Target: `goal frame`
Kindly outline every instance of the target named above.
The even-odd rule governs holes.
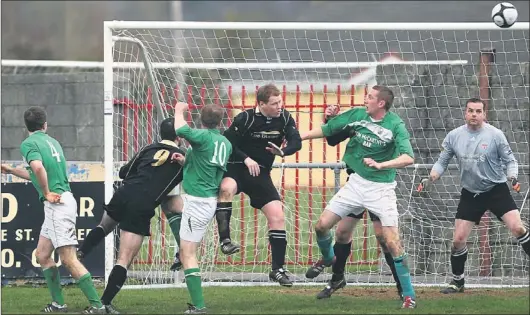
[[[530,22],[517,22],[512,27],[505,29],[499,28],[493,22],[473,23],[338,23],[276,22],[208,22],[186,21],[105,21],[103,26],[104,54],[103,67],[104,73],[104,199],[107,204],[113,196],[114,174],[114,150],[113,141],[114,137],[113,122],[114,109],[113,96],[113,68],[131,68],[144,67],[148,69],[153,66],[149,61],[149,57],[142,43],[138,40],[133,38],[113,36],[113,31],[117,30],[136,29],[194,30],[204,29],[211,30],[301,30],[324,31],[340,30],[347,31],[382,31],[386,30],[419,31],[502,31],[529,30]],[[175,64],[174,68],[215,69],[265,69],[340,68],[355,68],[372,66],[377,63],[366,62],[362,63],[343,62],[321,63],[299,62],[301,63],[229,63],[207,64],[191,64],[179,63]],[[143,64],[119,64],[113,61],[113,51],[114,43],[121,40],[134,42],[139,45],[143,55]],[[105,285],[114,264],[114,236],[112,232],[105,239]],[[157,112],[162,113],[161,109],[158,89],[152,74],[148,74],[150,83],[153,90],[153,101],[158,108]],[[407,64],[407,61],[396,61],[395,64]],[[438,60],[425,64],[441,64]],[[261,282],[251,285],[263,285]],[[413,166],[416,170],[420,165]],[[419,62],[409,62],[414,65]]]

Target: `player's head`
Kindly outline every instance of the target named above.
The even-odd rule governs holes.
[[[33,132],[37,131],[42,130],[46,131],[47,127],[47,116],[46,112],[43,108],[35,106],[36,107],[31,107],[24,112],[24,121],[27,128],[29,132]]]
[[[175,131],[174,124],[174,119],[175,118],[171,117],[165,119],[161,122],[159,131],[161,139],[163,140],[176,141],[178,138]]]
[[[256,96],[259,109],[261,113],[268,117],[280,117],[283,105],[283,102],[280,91],[274,84],[267,84],[259,88]]]
[[[379,85],[374,85],[365,97],[365,105],[367,109],[367,114],[373,114],[381,110],[389,111],[392,105],[394,99],[394,95],[392,91],[388,87]]]
[[[486,112],[485,103],[481,99],[477,98],[471,98],[466,101],[465,118],[466,122],[469,126],[477,128],[481,127],[483,123],[486,119]]]
[[[224,110],[221,106],[217,105],[205,105],[201,110],[201,117],[200,115],[201,122],[203,126],[209,129],[214,129],[218,127],[221,123],[222,120],[224,116]]]

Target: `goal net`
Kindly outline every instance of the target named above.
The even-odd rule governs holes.
[[[519,23],[507,30],[498,29],[493,23],[442,24],[390,23],[376,24],[146,22],[107,22],[105,30],[105,165],[114,167],[107,171],[106,198],[110,199],[113,184],[119,184],[116,174],[119,167],[143,146],[158,140],[158,124],[162,118],[172,116],[172,107],[178,100],[191,104],[187,122],[198,129],[198,112],[205,104],[220,104],[227,110],[221,129],[227,129],[236,113],[255,106],[255,90],[262,84],[273,82],[281,89],[286,109],[291,111],[301,132],[320,127],[327,104],[340,104],[342,111],[362,104],[367,88],[375,84],[389,85],[396,96],[392,110],[403,118],[410,133],[415,154],[415,166],[398,170],[397,187],[401,234],[415,285],[440,285],[451,280],[450,255],[454,218],[460,190],[457,169],[453,164],[440,181],[426,193],[418,194],[415,189],[420,179],[428,173],[439,155],[442,140],[449,131],[463,123],[463,105],[468,97],[480,97],[488,102],[488,122],[504,131],[519,162],[522,191],[514,196],[524,222],[529,220],[528,194],[529,40],[528,23]],[[325,273],[310,282],[304,276],[306,270],[320,255],[312,230],[327,202],[347,179],[341,159],[346,143],[331,148],[322,139],[304,142],[301,152],[276,161],[273,178],[281,195],[285,210],[288,241],[286,268],[297,283],[327,282],[331,274]],[[241,252],[229,257],[220,252],[216,226],[213,221],[199,251],[200,267],[204,283],[214,285],[269,285],[270,255],[265,217],[258,210],[250,207],[247,196],[241,195],[233,199],[232,239],[241,245]],[[509,232],[496,218],[486,214],[468,239],[469,254],[466,266],[467,283],[472,286],[529,285],[529,261]],[[177,248],[164,214],[158,210],[152,221],[152,236],[146,241],[130,270],[127,285],[152,286],[183,285],[183,273],[168,271]],[[353,284],[390,285],[393,281],[375,237],[370,220],[365,217],[357,225],[353,233],[352,252],[346,267],[348,282]],[[107,240],[107,266],[112,266],[119,241],[117,236],[113,241]]]

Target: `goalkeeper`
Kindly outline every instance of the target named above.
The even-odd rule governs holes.
[[[355,172],[349,176],[349,180],[330,201],[321,215],[315,227],[317,242],[323,257],[323,261],[326,266],[331,266],[335,258],[330,229],[350,213],[358,215],[367,210],[375,214],[380,218],[384,242],[393,256],[398,277],[403,290],[403,299],[402,308],[412,308],[416,306],[414,290],[411,283],[410,274],[406,261],[406,255],[400,243],[398,224],[397,200],[395,190],[396,168],[401,168],[414,163],[413,153],[407,130],[403,121],[397,114],[389,111],[394,98],[392,91],[388,87],[375,85],[365,97],[365,107],[354,108],[334,118],[319,128],[311,130],[301,138],[304,140],[327,137],[338,133],[347,127],[352,128],[356,135],[349,140],[343,159],[347,166]]]
[[[464,292],[464,271],[468,253],[466,243],[474,225],[480,223],[481,218],[488,209],[500,220],[504,223],[515,237],[527,255],[530,255],[530,234],[521,221],[520,214],[506,182],[509,181],[513,189],[519,193],[520,186],[517,180],[518,172],[518,165],[508,142],[502,131],[485,122],[486,118],[485,105],[483,101],[477,98],[472,98],[466,101],[465,118],[467,123],[449,132],[442,143],[442,152],[433,167],[428,178],[423,179],[418,188],[418,192],[424,190],[434,181],[438,180],[443,174],[453,156],[455,156],[459,167],[462,190],[455,218],[455,227],[450,259],[453,276],[453,281],[440,292],[446,294]],[[505,175],[503,165],[507,170]]]
[[[232,200],[237,193],[243,192],[249,196],[251,206],[257,209],[261,209],[267,219],[269,231],[268,232],[272,255],[272,270],[269,274],[269,278],[283,286],[292,286],[292,282],[286,274],[284,268],[287,241],[285,227],[285,217],[281,200],[277,190],[272,181],[270,173],[276,155],[283,157],[293,154],[301,149],[301,139],[294,120],[289,112],[283,108],[283,101],[278,88],[270,83],[259,88],[256,95],[257,107],[242,112],[235,117],[233,123],[223,134],[232,142],[234,151],[221,184],[219,198],[216,215],[222,252],[229,255],[239,251],[239,246],[233,243],[230,238],[230,219],[232,211]],[[288,145],[280,149],[285,140]]]
[[[333,247],[336,259],[332,266],[333,275],[327,286],[317,295],[317,299],[328,298],[337,290],[342,288],[347,284],[344,275],[346,262],[351,252],[352,235],[354,229],[358,223],[363,217],[365,210],[359,214],[351,213],[339,221],[335,234],[335,243]],[[377,215],[369,211],[370,220],[372,221],[375,235],[380,245],[386,261],[389,266],[396,284],[399,296],[402,300],[402,290],[399,279],[397,275],[393,258],[388,249],[383,238],[381,221]],[[355,132],[351,127],[347,127],[338,133],[334,135],[326,137],[327,145],[334,146],[345,140],[355,136]],[[312,279],[318,276],[322,272],[326,265],[321,258],[311,266],[306,273],[306,277]],[[339,105],[329,105],[325,111],[325,124],[329,120],[337,115],[340,109]],[[348,176],[355,172],[351,169],[347,167],[347,172]]]
[[[110,273],[107,285],[101,299],[108,313],[117,313],[111,302],[120,290],[127,277],[127,270],[140,249],[144,237],[150,235],[150,222],[155,213],[155,209],[164,201],[170,205],[178,202],[174,200],[170,202],[165,200],[166,196],[176,185],[182,181],[183,174],[181,165],[184,159],[184,152],[177,147],[178,139],[175,132],[172,118],[167,118],[160,124],[160,131],[161,141],[144,147],[125,165],[119,170],[119,176],[123,181],[122,185],[117,189],[109,203],[105,207],[105,212],[100,224],[88,234],[78,252],[78,257],[83,258],[112,231],[119,224],[121,230],[118,257],[115,265]]]

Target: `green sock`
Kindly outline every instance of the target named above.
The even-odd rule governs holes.
[[[92,278],[90,273],[87,273],[79,278],[78,283],[78,285],[81,290],[89,301],[90,305],[96,307],[101,308],[102,304],[98,294],[93,283]]]
[[[182,216],[182,214],[180,213],[171,213],[166,215],[167,219],[173,235],[178,245],[180,246],[180,236],[179,234]]]
[[[192,268],[184,270],[184,272],[188,291],[191,297],[192,303],[196,308],[201,309],[205,307],[204,299],[202,289],[201,281],[200,272],[199,268]]]
[[[47,284],[47,286],[52,298],[52,300],[61,305],[64,305],[64,298],[62,292],[62,288],[60,282],[60,274],[58,269],[55,265],[54,267],[43,269],[43,274]]]

